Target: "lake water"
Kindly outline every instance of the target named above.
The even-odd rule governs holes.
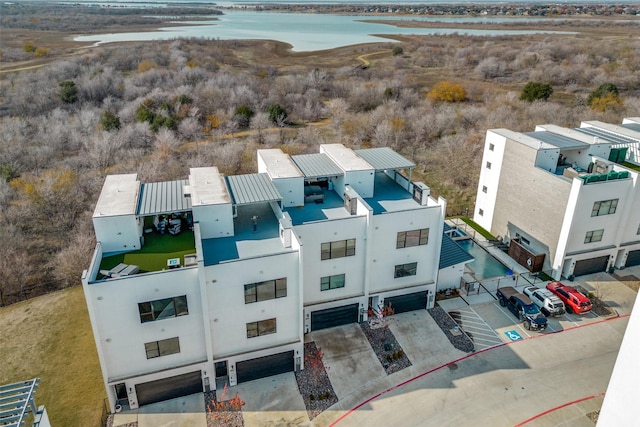
[[[529,30],[490,30],[439,28],[402,28],[382,23],[392,19],[400,19],[411,20],[415,19],[444,21],[448,18],[405,17],[385,17],[295,13],[261,12],[242,10],[224,10],[225,15],[217,16],[218,20],[185,22],[176,23],[177,26],[160,28],[156,31],[145,32],[117,33],[74,37],[75,41],[102,43],[161,40],[192,37],[224,40],[239,39],[277,40],[290,44],[294,51],[315,51],[356,44],[387,41],[392,40],[374,36],[374,34],[399,35],[443,35],[456,33],[480,36],[511,35],[525,35],[537,32]],[[455,22],[507,22],[511,20],[537,20],[541,18],[449,18]],[[358,22],[365,19],[381,21],[381,23],[372,23]],[[547,34],[569,34],[565,32],[543,32]]]

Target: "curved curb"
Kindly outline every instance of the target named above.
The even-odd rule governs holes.
[[[543,416],[555,411],[572,405],[578,403],[595,398],[601,397],[605,395],[605,391],[600,393],[596,394],[579,399],[568,402],[545,411],[538,414],[522,422],[515,425],[514,427],[520,427]]]
[[[411,378],[379,392],[350,409],[329,425],[329,427],[334,427],[341,421],[360,408],[386,394],[414,381],[422,378],[432,373],[440,370],[452,364],[460,362],[488,351],[496,349],[505,346],[515,344],[519,342],[541,338],[563,332],[583,328],[630,316],[630,314],[625,314],[617,317],[607,318],[587,324],[579,325],[575,326],[548,334],[528,337],[522,340],[507,342],[483,349],[459,358],[431,369]],[[569,402],[566,406],[578,402]],[[597,398],[597,395],[592,396]]]

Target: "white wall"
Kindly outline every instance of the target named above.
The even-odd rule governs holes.
[[[214,205],[204,205],[194,206],[192,210],[194,222],[199,222],[201,235],[202,239],[227,237],[234,236],[233,212],[231,204],[216,204]]]
[[[142,375],[207,359],[204,340],[203,320],[197,268],[182,268],[153,273],[149,273],[108,280],[85,286],[85,294],[94,316],[92,320],[103,356],[108,379],[115,382],[117,378]],[[143,323],[139,316],[138,303],[179,296],[186,295],[189,315]],[[150,359],[146,359],[145,343],[166,339],[178,336],[180,343],[180,353]]]
[[[300,301],[301,284],[299,282],[299,273],[298,252],[241,260],[204,267],[213,347],[213,359],[225,358],[236,353],[244,353],[302,340],[302,325]],[[287,297],[247,304],[244,299],[244,285],[266,281],[283,277],[287,277]],[[276,318],[277,333],[250,338],[246,337],[246,323],[263,320]]]
[[[473,219],[477,223],[487,230],[491,230],[497,194],[499,190],[499,181],[506,141],[505,137],[493,132],[487,131],[479,180]],[[486,168],[486,162],[491,162],[491,169]],[[482,190],[483,186],[487,186],[488,190],[486,194]],[[494,144],[494,151],[489,150],[490,144]],[[481,208],[483,211],[483,215],[478,214]]]
[[[464,267],[465,263],[461,263],[441,269],[438,273],[437,284],[437,291],[455,288],[459,288],[461,283],[461,278],[464,273]]]
[[[374,179],[375,175],[373,170],[358,170],[356,171],[346,171],[344,180],[345,184],[353,188],[361,197],[366,198],[374,197]]]
[[[124,216],[116,216],[94,217],[93,220],[96,240],[102,244],[102,250],[107,253],[136,250],[140,249],[140,239],[142,228],[141,220],[137,219],[135,215],[126,215]]]
[[[434,207],[398,212],[392,212],[373,216],[370,223],[373,228],[370,261],[370,280],[369,293],[375,293],[430,282],[434,284],[437,278],[440,249],[441,230],[443,218],[439,207]],[[417,230],[417,229],[429,228],[429,239],[427,245],[396,249],[397,233],[403,231]],[[417,275],[394,279],[395,265],[405,264],[417,261]]]
[[[294,177],[292,178],[272,178],[272,182],[283,198],[282,203],[282,207],[287,207],[304,206],[304,177]]]
[[[304,246],[303,270],[304,274],[304,291],[303,300],[305,305],[314,304],[363,294],[365,278],[366,237],[366,216],[353,216],[349,218],[318,222],[296,226],[294,231]],[[351,239],[356,238],[355,256],[351,256],[333,259],[321,260],[321,243]],[[345,287],[324,291],[320,290],[321,278],[345,273]]]

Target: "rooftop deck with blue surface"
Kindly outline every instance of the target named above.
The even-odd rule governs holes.
[[[374,197],[364,199],[369,206],[373,209],[373,215],[389,212],[415,209],[421,206],[412,198],[412,194],[407,189],[402,187],[387,175],[381,172],[375,173],[374,190]]]
[[[284,247],[280,239],[278,221],[269,205],[265,203],[238,207],[238,215],[234,220],[235,235],[230,237],[203,239],[202,243],[204,262],[205,266],[218,264],[228,261],[264,256],[287,252],[292,249]],[[252,218],[255,214],[257,218],[256,230],[254,233]]]

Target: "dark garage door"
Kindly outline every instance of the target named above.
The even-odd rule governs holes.
[[[358,302],[350,305],[344,306],[312,312],[311,317],[311,329],[312,331],[358,322],[359,308]]]
[[[289,351],[273,355],[248,360],[236,363],[236,367],[238,383],[240,383],[292,371],[294,370],[294,360],[293,351]]]
[[[391,306],[396,314],[415,310],[424,309],[426,308],[427,300],[427,295],[426,291],[385,298],[384,302],[385,306],[391,305]]]
[[[629,267],[632,266],[640,265],[640,250],[635,250],[637,251],[630,251],[628,254],[625,266]]]
[[[606,271],[608,264],[609,256],[600,257],[577,261],[574,270],[574,276],[578,276],[605,271]]]
[[[201,392],[203,391],[200,371],[194,372],[172,377],[136,385],[136,392],[139,406],[147,405],[153,403]]]

